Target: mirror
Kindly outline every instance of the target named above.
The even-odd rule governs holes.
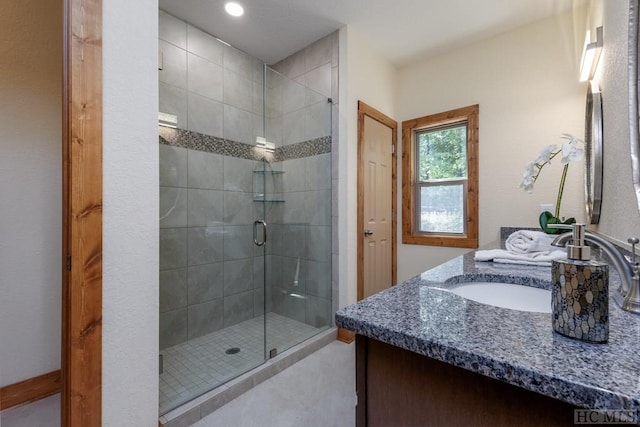
[[[588,87],[586,103],[585,120],[585,139],[584,143],[585,151],[585,199],[587,219],[590,224],[598,224],[600,217],[602,194],[603,164],[602,158],[603,154],[602,145],[603,134],[602,129],[603,123],[601,94],[596,84],[591,82]]]
[[[632,177],[634,189],[636,196],[638,209],[640,210],[640,161],[639,156],[640,150],[638,132],[638,51],[638,0],[630,0],[629,5],[629,23],[628,27],[629,41],[628,49],[629,62],[628,66],[629,74],[628,78],[629,82],[629,112],[630,134],[630,147],[632,166]]]

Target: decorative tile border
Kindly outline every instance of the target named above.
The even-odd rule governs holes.
[[[275,153],[275,161],[281,161],[305,157],[314,156],[331,152],[331,137],[328,136],[323,137],[284,146],[276,148]]]
[[[159,126],[159,143],[161,144],[179,147],[251,160],[259,160],[265,157],[265,149],[248,144],[181,129],[175,129]],[[269,161],[276,162],[319,155],[331,152],[331,136],[323,137],[275,148],[274,154],[266,153],[268,157],[272,157]]]

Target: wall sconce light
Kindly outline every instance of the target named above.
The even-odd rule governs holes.
[[[177,128],[177,116],[175,115],[170,114],[161,112],[158,113],[158,117],[159,125],[162,126],[172,128]]]
[[[591,42],[591,32],[587,31],[585,42],[583,49],[580,71],[580,82],[584,82],[593,78],[596,71],[603,46],[603,27],[601,26],[596,28],[596,41]]]
[[[272,154],[275,150],[275,144],[266,140],[266,138],[257,136],[256,141],[256,147],[263,149],[267,152]]]

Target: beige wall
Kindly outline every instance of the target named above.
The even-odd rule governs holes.
[[[5,2],[0,19],[0,193],[0,216],[2,220],[0,244],[0,387],[60,368],[61,235],[62,153],[61,135],[62,93],[62,13],[61,2],[41,2],[26,0],[18,2]],[[57,425],[59,411],[55,397],[26,407],[3,411],[0,415],[0,425],[11,426]]]
[[[575,33],[585,33],[574,28],[574,21],[579,22],[585,12],[577,10],[531,24],[493,38],[401,69],[398,78],[397,119],[401,121],[478,103],[480,107],[479,127],[480,167],[479,206],[480,210],[479,235],[481,246],[498,239],[500,226],[536,226],[540,203],[554,203],[562,167],[558,161],[544,169],[533,194],[524,193],[519,187],[525,164],[534,159],[545,145],[561,142],[560,136],[564,131],[583,138],[586,84],[578,82],[579,45],[584,41],[576,39]],[[400,244],[398,251],[398,280],[404,280],[466,251],[459,249]],[[570,166],[562,204],[561,215],[584,219],[582,163]]]
[[[338,207],[339,211],[339,279],[340,287],[339,291],[340,307],[355,302],[357,295],[356,247],[357,243],[356,235],[357,225],[357,102],[361,100],[392,118],[396,116],[395,106],[397,71],[377,52],[351,27],[344,27],[340,32],[340,116],[339,173]]]

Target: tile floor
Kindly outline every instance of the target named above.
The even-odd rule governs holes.
[[[264,359],[264,316],[260,316],[229,327],[188,341],[166,349],[161,352],[163,359],[163,372],[160,376],[160,414],[163,414],[237,376],[263,363]],[[279,353],[318,333],[322,330],[274,313],[267,313],[267,349],[277,348]],[[226,350],[234,347],[239,348],[239,353],[227,354]]]
[[[355,345],[334,341],[333,342],[252,389],[196,423],[192,427],[258,427],[351,427],[355,425]]]

